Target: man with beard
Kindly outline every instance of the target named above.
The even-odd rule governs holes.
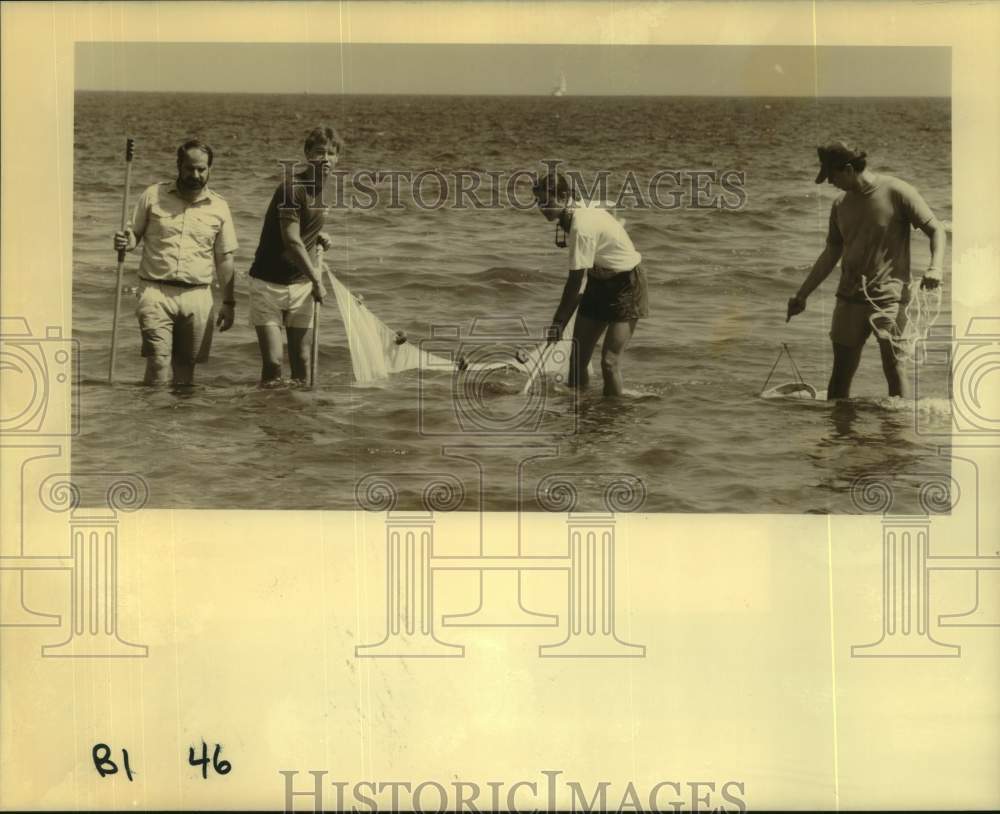
[[[142,241],[143,251],[138,273],[140,281],[139,300],[136,312],[142,336],[142,354],[147,360],[144,385],[168,384],[185,386],[193,384],[194,365],[207,359],[211,343],[214,305],[210,286],[214,272],[223,290],[223,304],[215,324],[224,332],[233,325],[235,308],[233,251],[238,247],[231,214],[225,199],[207,188],[213,160],[212,148],[198,140],[188,140],[177,149],[177,180],[150,185],[139,197],[127,231],[115,233],[114,248],[132,250]]]

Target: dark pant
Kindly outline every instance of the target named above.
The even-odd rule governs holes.
[[[608,278],[599,278],[588,272],[586,288],[579,306],[579,313],[591,319],[602,322],[623,322],[648,316],[648,289],[645,275],[640,266],[636,266],[633,270],[618,273]]]

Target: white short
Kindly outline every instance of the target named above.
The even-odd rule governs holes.
[[[268,282],[251,276],[250,281],[250,320],[254,327],[271,326],[279,326],[307,329],[312,326],[313,310],[312,284],[307,281],[285,285]]]

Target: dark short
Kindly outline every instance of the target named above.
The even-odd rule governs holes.
[[[599,278],[588,272],[586,288],[579,306],[579,314],[600,322],[625,322],[649,316],[647,280],[641,267],[637,266],[632,270],[619,273],[607,278]]]

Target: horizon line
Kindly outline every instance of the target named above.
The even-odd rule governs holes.
[[[923,95],[904,94],[882,95],[876,94],[828,95],[699,93],[673,93],[665,94],[643,93],[595,94],[565,94],[554,97],[551,92],[541,93],[468,93],[414,92],[407,93],[361,92],[266,91],[208,90],[127,90],[100,88],[74,88],[74,93],[82,92],[128,94],[146,94],[171,93],[193,95],[302,96],[327,97],[360,96],[401,97],[441,97],[470,98],[487,97],[572,99],[629,97],[636,98],[755,98],[778,99],[851,99],[865,98],[878,99],[951,99],[952,95],[927,94]]]

